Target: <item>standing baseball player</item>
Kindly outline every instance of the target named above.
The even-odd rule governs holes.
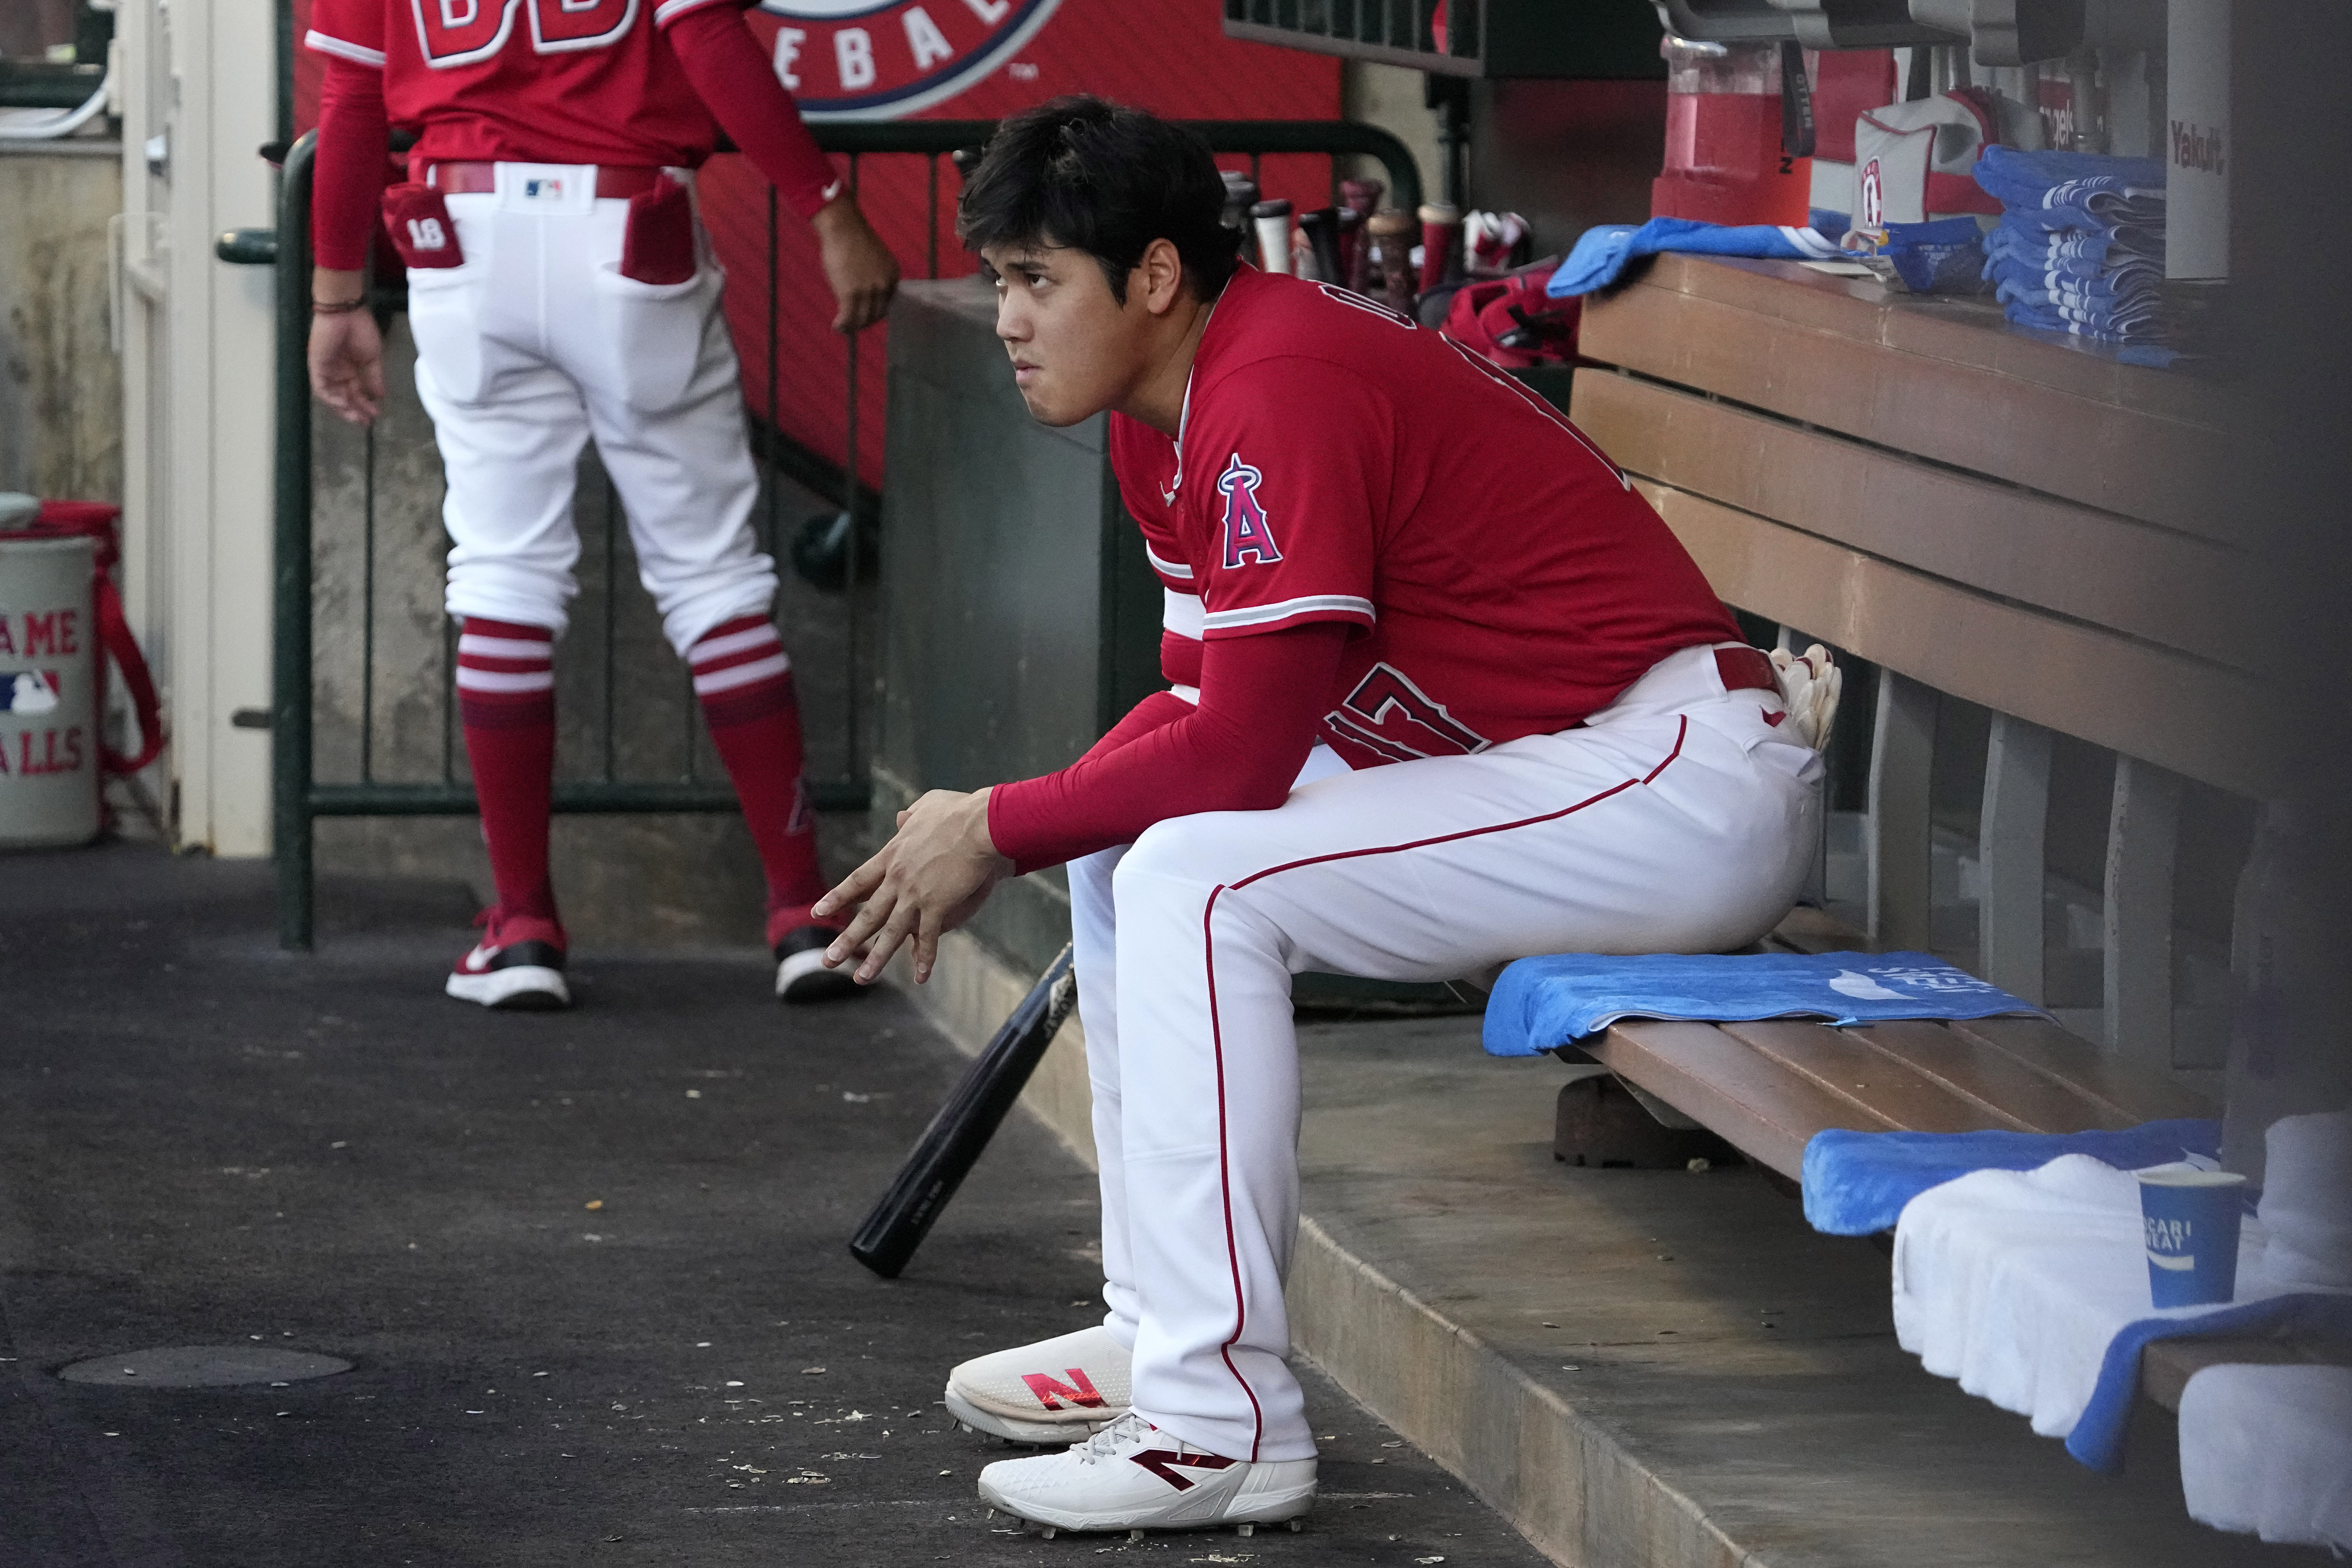
[[[692,209],[691,183],[723,127],[795,213],[813,223],[844,332],[880,319],[898,270],[800,120],[732,0],[316,0],[307,46],[327,56],[315,173],[312,386],[345,419],[371,421],[383,398],[379,331],[362,304],[363,268],[379,214],[407,267],[417,386],[446,467],[449,613],[461,620],[456,683],[497,892],[480,940],[448,977],[447,994],[497,1008],[565,1006],[565,936],[548,875],[550,799],[554,745],[552,647],[565,627],[580,547],[571,511],[577,458],[591,436],[625,505],[641,576],[683,658],[763,863],[778,995],[798,1001],[847,988],[820,960],[835,932],[809,909],[824,889],[802,782],[803,749],[789,659],[770,617],[778,578],[749,526],[758,493],[716,265]],[[385,188],[388,124],[417,132],[405,181]]]
[[[1007,121],[964,191],[960,224],[998,287],[998,331],[1032,416],[1059,427],[1109,409],[1115,472],[1167,592],[1166,691],[1145,700],[1080,762],[1047,777],[919,799],[889,844],[815,908],[858,911],[826,956],[869,983],[902,944],[927,977],[939,939],[1007,875],[1066,862],[1100,1164],[1107,1313],[1103,1325],[956,1367],[947,1404],[966,1423],[1023,1441],[1078,1440],[1066,1452],[991,1464],[979,1483],[986,1501],[1064,1529],[1163,1528],[1296,1520],[1312,1505],[1317,1454],[1288,1354],[1283,1285],[1296,1235],[1299,1090],[1289,982],[1302,969],[1427,983],[1535,952],[1718,952],[1759,937],[1792,905],[1818,834],[1812,723],[1832,686],[1799,662],[1786,696],[1766,655],[1747,647],[1690,558],[1612,464],[1556,411],[1452,342],[1341,289],[1237,268],[1217,168],[1197,137],[1137,111],[1070,98]]]

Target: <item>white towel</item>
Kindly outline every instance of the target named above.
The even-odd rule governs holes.
[[[2071,1433],[2091,1397],[2108,1343],[2126,1324],[2151,1317],[2187,1317],[2215,1310],[2205,1306],[2158,1310],[2151,1307],[2137,1180],[2089,1156],[2065,1155],[2033,1172],[1978,1171],[1931,1189],[1909,1201],[1897,1223],[1893,1277],[1893,1310],[1899,1342],[1934,1373],[1957,1379],[1964,1390],[2030,1418],[2035,1433],[2059,1438]],[[2256,1265],[2264,1238],[2260,1224],[2250,1219],[2242,1230],[2237,1302],[2283,1292]]]
[[[2225,1364],[2200,1370],[2188,1383],[2179,1409],[2180,1466],[2187,1510],[2195,1520],[2218,1529],[2259,1534],[2265,1542],[2305,1543],[2352,1551],[2352,1367]]]
[[[2352,1111],[2283,1117],[2266,1131],[2265,1186],[2258,1211],[2270,1241],[2262,1259],[2265,1274],[2305,1287],[2352,1289]]]

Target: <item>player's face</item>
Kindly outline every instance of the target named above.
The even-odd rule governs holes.
[[[1087,251],[1039,245],[985,247],[981,256],[998,294],[997,333],[1007,348],[1017,386],[1033,417],[1050,426],[1065,426],[1118,405],[1152,363],[1150,333],[1155,320],[1132,279],[1124,307],[1114,298],[1099,263]]]

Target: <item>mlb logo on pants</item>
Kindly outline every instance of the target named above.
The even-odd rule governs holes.
[[[542,200],[560,201],[564,194],[562,179],[551,177],[536,177],[526,180],[523,184],[523,195],[526,200]]]

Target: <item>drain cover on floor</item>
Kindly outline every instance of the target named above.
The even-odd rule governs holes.
[[[189,1346],[149,1349],[87,1359],[64,1367],[58,1375],[64,1381],[123,1387],[203,1387],[276,1384],[325,1377],[351,1370],[352,1363],[331,1356],[259,1346]]]

